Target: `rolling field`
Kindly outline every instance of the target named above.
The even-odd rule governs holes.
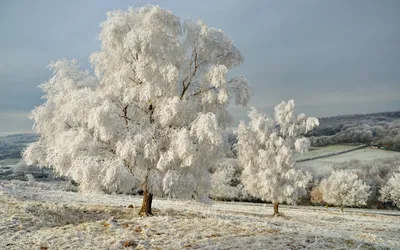
[[[155,217],[141,217],[137,215],[141,202],[141,197],[135,196],[99,194],[88,196],[71,191],[71,184],[67,182],[51,181],[34,181],[0,180],[0,249],[163,249],[400,249],[400,242],[397,236],[400,232],[400,215],[398,211],[383,212],[378,210],[347,208],[343,214],[335,208],[329,209],[299,206],[280,206],[280,210],[285,216],[276,218],[271,216],[273,210],[270,204],[214,202],[210,204],[203,204],[192,201],[172,200],[155,198],[153,206]],[[333,171],[330,165],[351,160],[359,160],[365,162],[393,157],[400,157],[400,152],[395,152],[376,149],[364,148],[346,153],[298,163],[302,167],[315,169],[320,173],[324,171]],[[334,145],[314,149],[297,157],[315,157],[353,149],[358,146]]]
[[[154,199],[154,217],[141,217],[137,215],[140,207],[141,197],[134,196],[97,194],[90,196],[59,190],[57,186],[42,190],[43,184],[14,181],[2,181],[0,185],[0,249],[158,249],[399,249],[400,216],[375,214],[359,208],[357,214],[353,208],[342,214],[336,209],[320,210],[304,207],[281,206],[282,217],[272,217],[272,207],[268,205],[216,202],[207,205],[191,201]]]
[[[371,163],[375,161],[391,159],[392,158],[400,158],[400,152],[377,149],[366,147],[349,152],[311,160],[299,162],[297,164],[301,170],[311,172],[315,176],[328,176],[334,170],[333,165],[352,161],[358,161],[365,164]],[[316,157],[329,154],[337,153],[341,151],[347,150],[358,146],[338,145],[333,145],[315,149],[310,151],[303,154],[297,154],[295,159],[303,159],[307,158]],[[399,166],[393,166],[395,168]]]
[[[382,159],[386,159],[394,157],[400,157],[400,152],[368,148],[368,147],[346,153],[327,157],[325,158],[316,159],[299,163],[300,166],[308,166],[306,165],[312,166],[319,167],[336,164],[337,163],[341,163],[355,160],[366,163],[377,160]],[[339,147],[334,147],[337,145],[334,145],[319,151],[324,153],[328,152],[335,152]],[[316,152],[310,151],[311,154],[317,156],[318,149]],[[305,156],[309,153],[306,153],[301,159]]]
[[[3,165],[14,165],[20,161],[22,159],[18,158],[7,158],[3,160],[0,160],[0,166]]]
[[[299,160],[307,158],[316,157],[329,154],[335,153],[352,149],[359,147],[359,145],[329,145],[331,146],[315,147],[311,147],[308,152],[302,153],[297,153],[295,157],[297,161],[298,160]]]

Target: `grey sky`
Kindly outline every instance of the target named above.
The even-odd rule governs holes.
[[[203,19],[210,26],[222,29],[232,39],[245,57],[245,63],[232,73],[245,75],[250,81],[254,94],[250,104],[269,112],[282,100],[295,99],[299,111],[318,117],[342,114],[363,113],[400,110],[400,14],[400,1],[394,0],[375,1],[363,0],[346,1],[342,0],[321,1],[317,0],[236,1],[232,0],[218,1],[82,1],[78,0],[62,1],[21,1],[5,0],[0,2],[0,134],[31,131],[31,124],[27,117],[29,111],[42,102],[38,85],[44,82],[50,77],[50,73],[45,67],[50,61],[60,58],[77,58],[83,67],[88,67],[88,56],[101,46],[95,39],[99,31],[99,23],[104,20],[107,11],[115,9],[126,9],[130,6],[139,7],[148,3],[157,4],[170,10],[181,18]],[[237,120],[246,118],[245,108],[232,107],[231,112]]]

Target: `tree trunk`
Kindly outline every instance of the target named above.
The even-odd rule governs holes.
[[[152,216],[152,206],[151,208],[152,202],[153,194],[148,191],[147,188],[145,188],[143,196],[143,199],[141,209],[139,213],[139,215],[144,216]]]
[[[272,215],[276,216],[274,217],[279,216],[279,212],[278,209],[279,203],[277,202],[275,202],[273,203],[274,207],[274,214]]]
[[[344,206],[342,204],[340,208],[341,213],[343,213]]]

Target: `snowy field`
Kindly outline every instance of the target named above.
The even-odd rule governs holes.
[[[326,155],[330,154],[344,151],[353,149],[358,147],[361,145],[328,145],[330,146],[312,147],[306,152],[304,153],[296,153],[295,157],[297,160]]]
[[[349,210],[341,215],[336,209],[318,210],[311,208],[282,206],[281,211],[285,216],[277,218],[271,217],[272,209],[269,205],[234,203],[215,203],[211,205],[200,204],[195,202],[157,199],[153,202],[155,217],[141,217],[137,215],[141,199],[138,197],[100,194],[87,197],[79,193],[69,192],[61,190],[68,188],[68,184],[13,181],[1,181],[0,186],[0,249],[64,249],[235,249],[400,249],[400,216],[391,216],[370,213],[366,210]],[[109,220],[113,216],[117,221]],[[133,209],[127,206],[133,204]]]
[[[377,160],[382,159],[386,159],[394,157],[400,157],[400,152],[386,150],[366,148],[362,148],[357,150],[342,154],[308,161],[298,163],[301,167],[323,168],[337,163],[341,163],[355,160],[366,163]],[[324,153],[320,155],[324,155],[326,151],[329,153],[329,149],[332,148],[331,153],[336,152],[337,148],[335,146],[342,146],[340,145],[333,145],[333,146],[323,147]],[[300,159],[307,158],[309,153],[316,154],[312,151],[305,153],[304,158],[303,155]]]
[[[0,166],[3,165],[14,165],[20,161],[22,159],[16,158],[9,158],[1,160],[0,161]]]

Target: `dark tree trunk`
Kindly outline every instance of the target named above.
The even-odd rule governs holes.
[[[279,210],[278,212],[279,203],[277,202],[275,202],[273,203],[274,207],[274,214],[272,215],[276,216],[279,216]]]
[[[140,208],[139,215],[142,216],[151,216],[153,215],[152,210],[152,204],[153,194],[149,191],[148,184],[149,173],[149,169],[147,169],[147,172],[144,183],[142,185],[143,193],[143,197],[141,209]]]
[[[340,208],[341,213],[343,213],[344,207],[342,204]]]
[[[144,191],[142,204],[141,209],[139,213],[139,215],[144,216],[152,216],[152,206],[151,208],[152,202],[153,194],[148,191],[147,188]]]

